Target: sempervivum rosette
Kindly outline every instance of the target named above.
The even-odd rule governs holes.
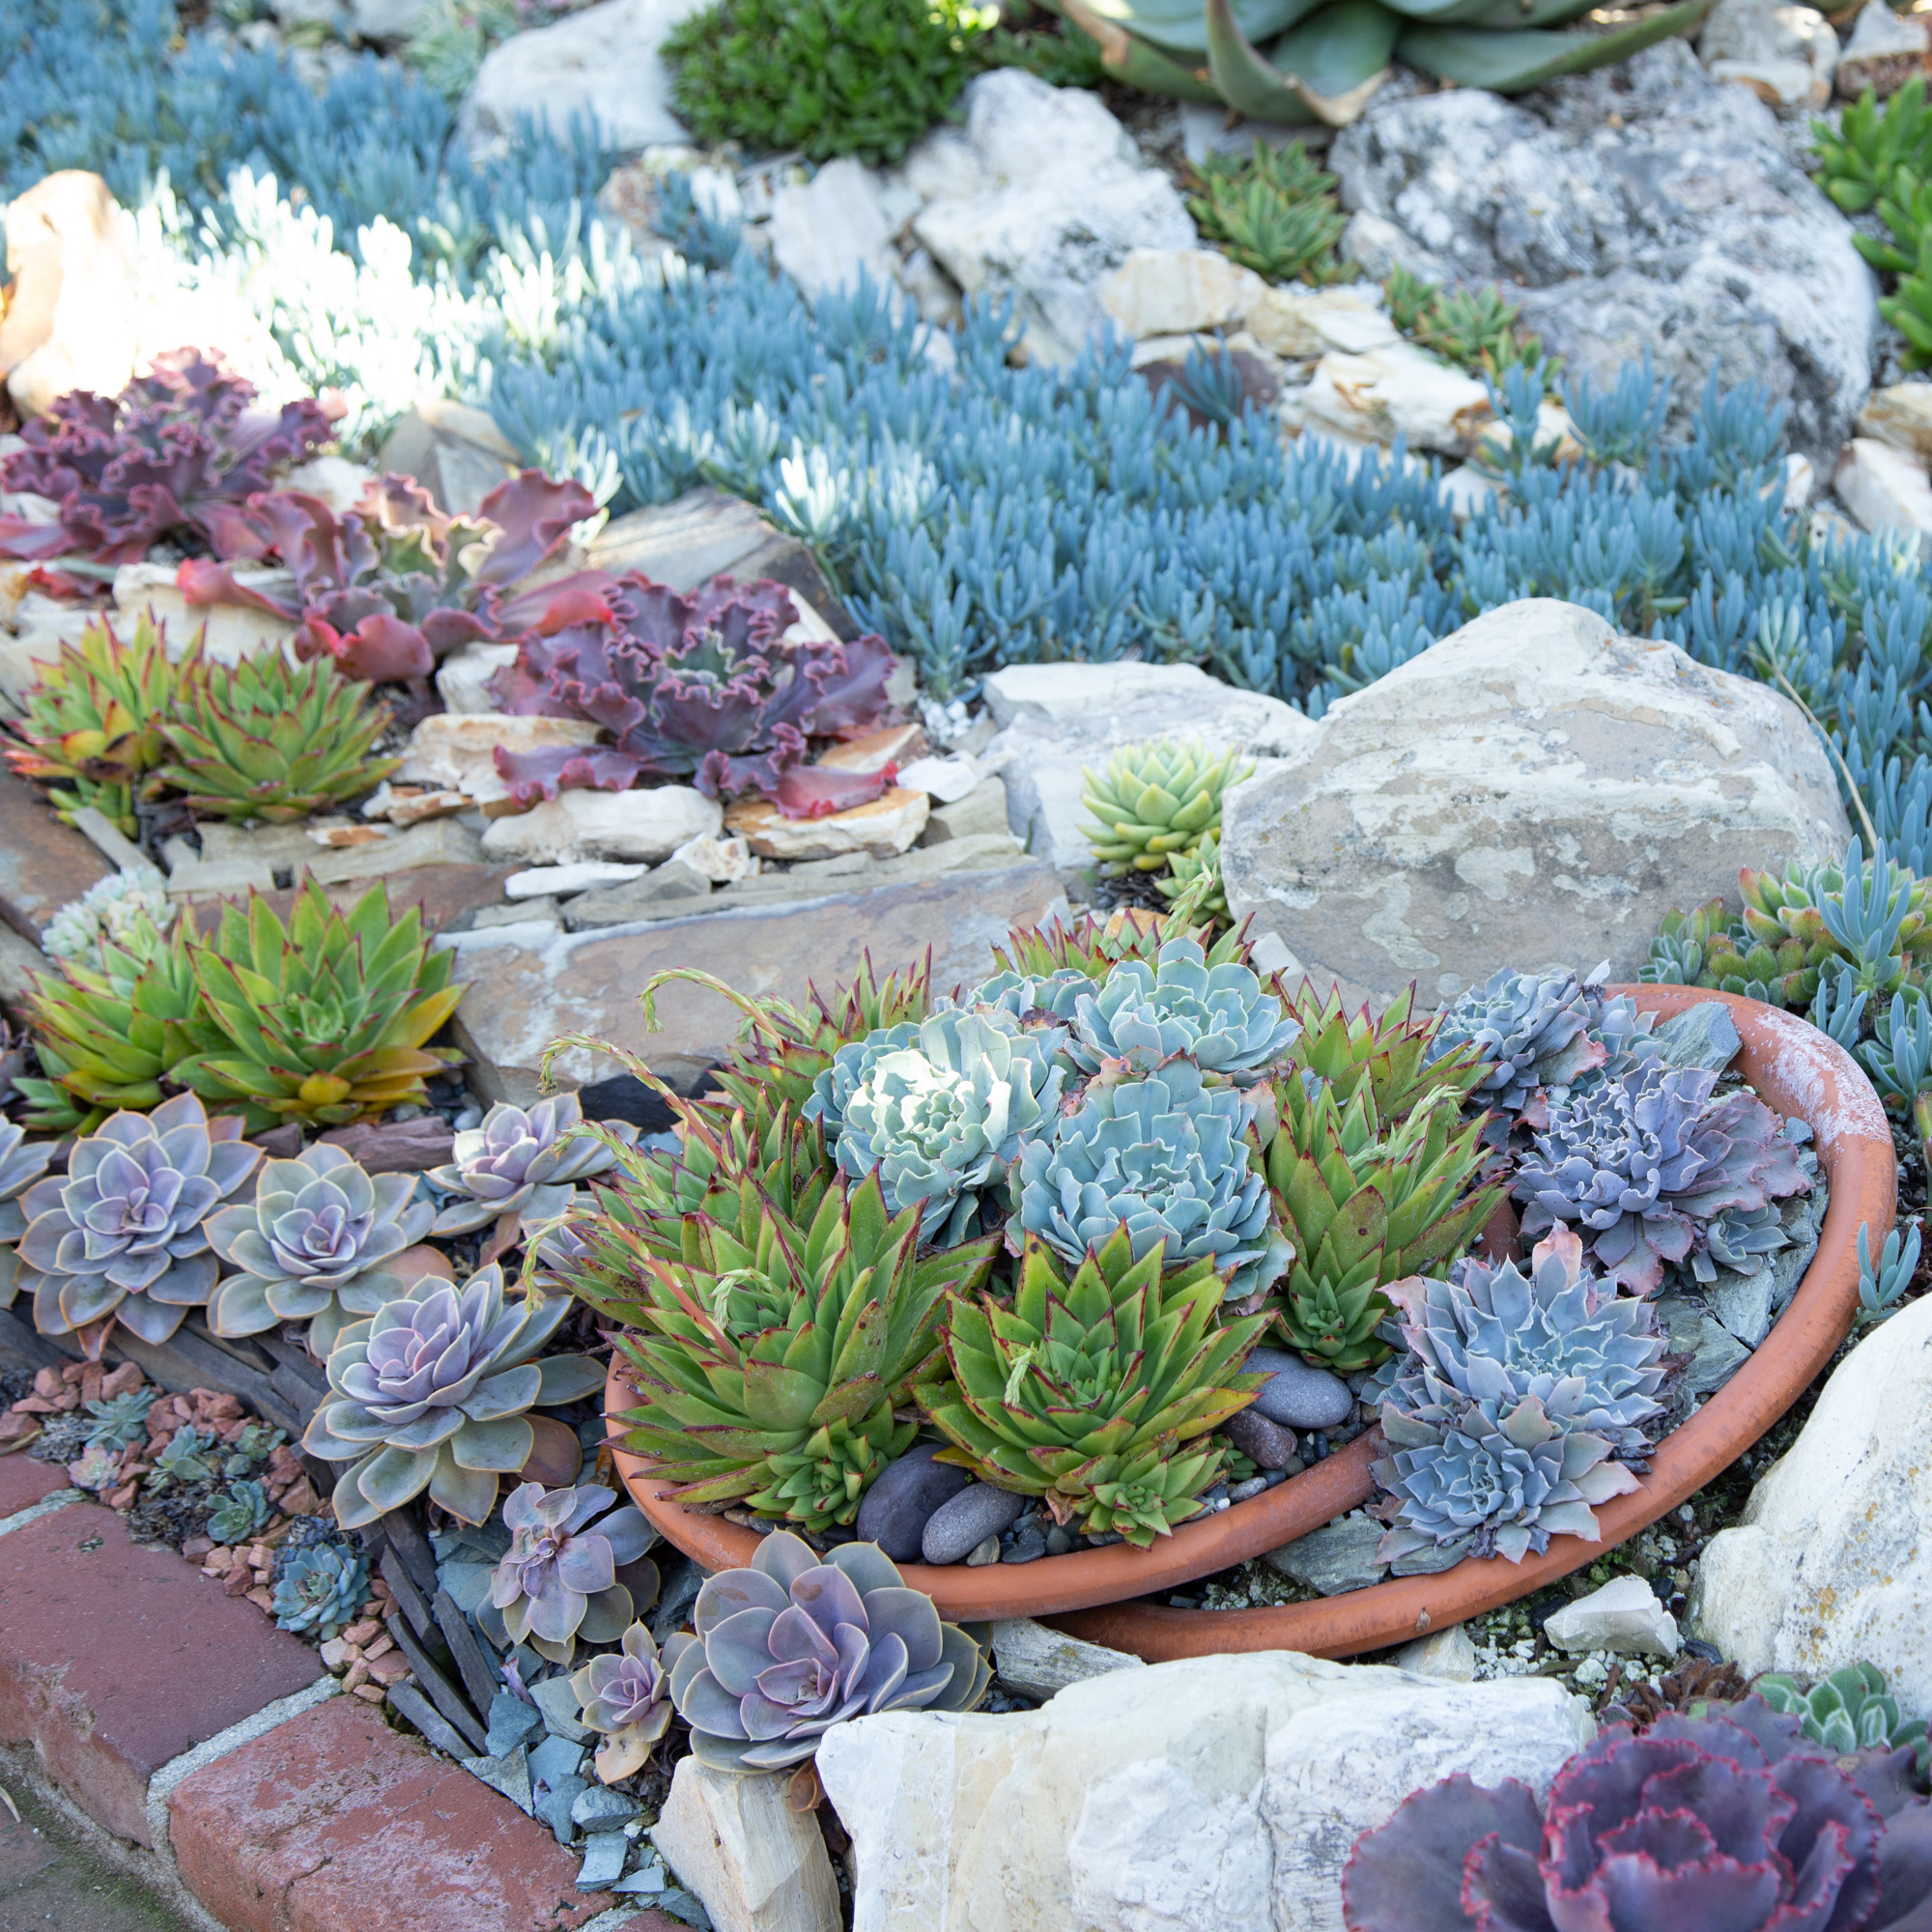
[[[1562,1222],[1577,1227],[1592,1259],[1611,1279],[1642,1295],[1660,1287],[1665,1263],[1677,1264],[1709,1245],[1708,1227],[1721,1216],[1754,1215],[1775,1199],[1807,1191],[1811,1184],[1801,1154],[1777,1116],[1747,1091],[1712,1102],[1716,1073],[1647,1062],[1551,1109],[1548,1129],[1534,1136],[1534,1152],[1521,1161],[1512,1192],[1523,1206],[1521,1228],[1530,1236]]]
[[[267,1162],[252,1206],[226,1209],[211,1218],[208,1235],[217,1255],[241,1271],[222,1282],[210,1300],[210,1322],[215,1333],[232,1338],[264,1332],[283,1321],[310,1321],[309,1346],[318,1358],[327,1358],[346,1321],[373,1314],[405,1285],[386,1264],[427,1232],[435,1210],[415,1198],[415,1176],[405,1174],[371,1177],[341,1148],[318,1142],[293,1159]]]
[[[841,1544],[821,1557],[795,1534],[777,1530],[761,1542],[750,1568],[723,1571],[703,1584],[694,1609],[695,1633],[671,1636],[664,1652],[677,1713],[690,1724],[693,1754],[710,1768],[738,1774],[783,1769],[811,1758],[825,1730],[845,1719],[891,1710],[968,1711],[979,1705],[991,1673],[975,1640],[957,1626],[942,1623],[929,1596],[904,1586],[898,1571],[876,1544]]]
[[[871,1035],[838,1051],[802,1110],[804,1118],[821,1120],[840,1169],[857,1179],[877,1169],[888,1210],[895,1214],[919,1203],[922,1239],[952,1247],[972,1235],[981,1195],[1017,1156],[1023,1135],[1050,1131],[1065,1075],[1049,1057],[1058,1035],[1027,1033],[1006,1012],[991,1008],[979,1010],[949,1009]]]
[[[18,1204],[27,1224],[18,1245],[19,1271],[5,1298],[23,1292],[32,1297],[36,1325],[43,1335],[77,1334],[89,1358],[99,1359],[116,1321],[151,1345],[164,1342],[178,1329],[188,1308],[206,1304],[218,1275],[205,1221],[221,1201],[244,1187],[261,1160],[260,1151],[242,1143],[239,1117],[209,1121],[197,1096],[182,1094],[147,1114],[120,1112],[72,1146],[66,1176],[40,1179]]]
[[[327,1363],[329,1390],[303,1436],[304,1449],[326,1460],[353,1463],[337,1481],[331,1501],[343,1528],[359,1528],[422,1492],[464,1522],[480,1523],[496,1502],[498,1475],[523,1469],[535,1441],[526,1414],[530,1408],[577,1400],[602,1385],[603,1368],[588,1356],[554,1356],[530,1360],[554,1332],[571,1305],[567,1297],[528,1298],[505,1306],[501,1269],[493,1264],[460,1286],[429,1277],[343,1330]]]
[[[1246,1135],[1251,1105],[1233,1086],[1207,1087],[1197,1066],[1177,1060],[1147,1078],[1093,1083],[1079,1111],[1062,1120],[1054,1139],[1027,1142],[1020,1153],[1020,1225],[1076,1266],[1124,1223],[1137,1260],[1163,1241],[1169,1266],[1210,1257],[1236,1295],[1267,1286],[1286,1267],[1287,1251],[1269,1239],[1270,1200],[1263,1177],[1254,1170]]]
[[[1079,1068],[1092,1073],[1116,1059],[1136,1071],[1151,1072],[1183,1054],[1205,1070],[1252,1079],[1288,1051],[1302,1030],[1249,967],[1235,960],[1208,966],[1204,949],[1193,939],[1175,939],[1161,946],[1155,965],[1135,958],[1120,962],[1093,991],[1077,999],[1074,1036],[1065,1049]]]
[[[581,1103],[573,1093],[538,1101],[527,1110],[505,1103],[493,1104],[478,1126],[455,1134],[450,1164],[430,1170],[427,1178],[434,1185],[462,1197],[437,1215],[431,1233],[448,1235],[477,1230],[502,1214],[516,1212],[532,1222],[554,1219],[567,1208],[574,1183],[608,1170],[618,1156],[605,1140],[576,1130],[582,1122]],[[604,1132],[625,1146],[637,1141],[638,1127],[622,1122],[610,1122]]]

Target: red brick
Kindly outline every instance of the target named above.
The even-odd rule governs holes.
[[[101,1823],[125,1838],[150,1843],[144,1799],[152,1774],[176,1756],[325,1674],[313,1650],[270,1623],[252,1604],[230,1600],[170,1549],[130,1544],[122,1519],[98,1506],[76,1503],[0,1539],[0,1740],[32,1744],[46,1770]]]
[[[21,1451],[0,1458],[0,1520],[28,1509],[54,1492],[71,1487],[64,1466],[37,1461]]]
[[[612,1902],[610,1893],[581,1893],[572,1881],[582,1860],[557,1846],[552,1833],[466,1772],[386,1726],[379,1710],[343,1696],[319,1705],[185,1778],[170,1798],[170,1841],[185,1883],[216,1918],[236,1932],[561,1932],[595,1916]]]

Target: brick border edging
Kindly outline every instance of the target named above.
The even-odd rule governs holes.
[[[327,1765],[337,1780],[317,1784],[324,1826],[345,1805],[336,1782],[389,1789],[400,1781],[426,1789],[435,1815],[449,1808],[437,1793],[455,1794],[478,1830],[444,1846],[450,1894],[470,1899],[451,1932],[683,1932],[683,1928],[639,1901],[578,1892],[569,1876],[579,1861],[511,1803],[416,1740],[389,1730],[373,1707],[341,1698],[341,1681],[327,1673],[268,1701],[144,1770],[140,1746],[193,1725],[178,1708],[183,1682],[144,1682],[138,1690],[114,1680],[118,1655],[103,1662],[88,1650],[87,1617],[116,1625],[123,1651],[188,1659],[189,1678],[202,1664],[189,1646],[209,1641],[197,1623],[229,1623],[228,1645],[255,1638],[257,1676],[289,1675],[292,1643],[254,1609],[213,1588],[168,1551],[165,1570],[127,1539],[122,1519],[70,1488],[0,1520],[0,1599],[41,1613],[0,1617],[0,1762],[114,1864],[156,1890],[197,1932],[255,1932],[279,1917],[217,1918],[178,1857],[178,1836],[196,1804],[219,1805],[221,1768],[267,1785],[282,1759],[320,1755],[362,1722],[363,1761]],[[281,1901],[255,1883],[265,1848],[216,1832],[220,1872],[202,1871],[203,1887],[278,1913]],[[435,1847],[418,1826],[409,1843],[417,1889],[436,1890]],[[493,1916],[467,1884],[472,1865],[494,1861],[485,1887],[505,1908]],[[291,1725],[298,1727],[278,1753],[255,1753],[251,1772],[237,1754]],[[394,1860],[365,1832],[372,1873],[393,1880]],[[369,1932],[366,1913],[341,1918],[342,1932]],[[316,1808],[312,1793],[288,1793],[287,1809]],[[134,1781],[141,1787],[138,1827],[125,1801]],[[84,1559],[104,1549],[103,1575],[87,1576]],[[89,1591],[85,1617],[61,1592]],[[58,1774],[61,1764],[91,1774],[67,1783]],[[351,1704],[355,1711],[319,1723],[319,1714]],[[355,1862],[337,1846],[335,1871]],[[250,1791],[249,1808],[276,1794]]]

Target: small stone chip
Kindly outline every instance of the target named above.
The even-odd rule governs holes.
[[[584,1861],[576,1881],[581,1889],[587,1891],[605,1888],[621,1877],[630,1842],[621,1832],[592,1834],[586,1839]]]

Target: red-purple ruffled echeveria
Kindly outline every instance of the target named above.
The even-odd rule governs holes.
[[[1705,1719],[1667,1716],[1640,1736],[1619,1724],[1566,1763],[1541,1809],[1531,1790],[1513,1779],[1491,1791],[1459,1775],[1409,1796],[1384,1826],[1359,1838],[1341,1881],[1348,1932],[1925,1932],[1932,1927],[1932,1807],[1913,1794],[1911,1748],[1839,1756],[1803,1738],[1799,1721],[1751,1697]]]
[[[497,609],[503,593],[555,550],[575,524],[593,513],[594,501],[579,483],[551,480],[531,469],[486,496],[475,518],[445,516],[414,481],[393,473],[370,484],[355,509],[339,516],[319,498],[291,491],[257,495],[241,514],[230,556],[275,557],[296,577],[293,600],[278,599],[238,582],[229,565],[191,559],[178,571],[178,585],[190,606],[241,602],[299,623],[295,649],[304,660],[328,655],[346,675],[377,681],[425,678],[439,657],[466,642],[502,639],[506,621]],[[517,622],[559,621],[590,596],[579,586],[609,582],[601,573],[584,573],[515,601]]]
[[[637,1608],[630,1588],[616,1580],[615,1567],[637,1561],[655,1540],[655,1533],[635,1505],[611,1508],[615,1492],[596,1485],[547,1491],[534,1482],[521,1485],[503,1505],[503,1521],[512,1534],[511,1548],[493,1572],[490,1600],[511,1642],[529,1642],[551,1661],[568,1662],[579,1635],[588,1642],[612,1642],[629,1625]]]
[[[972,1637],[959,1627],[942,1623],[929,1596],[904,1586],[898,1571],[876,1544],[841,1544],[821,1557],[798,1536],[778,1530],[762,1540],[750,1568],[723,1571],[703,1584],[694,1608],[695,1635],[680,1632],[664,1648],[676,1710],[690,1724],[693,1754],[712,1769],[742,1774],[791,1767],[811,1758],[825,1730],[847,1719],[891,1710],[968,1711],[978,1706],[990,1681],[989,1668]]]
[[[240,508],[250,496],[267,489],[276,468],[300,462],[332,438],[330,416],[321,402],[305,398],[275,409],[253,409],[253,386],[192,349],[166,353],[115,398],[78,389],[61,398],[21,432],[26,447],[0,462],[0,489],[48,497],[60,505],[59,519],[49,524],[0,516],[0,555],[43,562],[65,557],[113,565],[140,560],[161,537],[205,544],[223,556],[250,554]]]
[[[600,1781],[612,1784],[643,1768],[674,1715],[667,1671],[650,1632],[639,1622],[624,1631],[617,1653],[595,1657],[570,1679],[583,1726],[605,1736],[594,1759]]]
[[[610,734],[613,746],[586,752],[566,747],[526,754],[497,753],[497,768],[523,805],[556,796],[559,787],[597,785],[620,791],[640,778],[688,779],[705,795],[720,799],[756,790],[793,819],[816,817],[880,797],[896,776],[890,766],[869,774],[805,766],[810,739],[861,737],[883,724],[893,657],[881,639],[867,634],[847,642],[786,639],[799,614],[784,587],[767,581],[742,584],[721,576],[687,597],[632,573],[609,581],[595,609],[586,601],[572,622],[538,621],[523,638],[517,661],[493,676],[491,690],[505,712],[588,719]]]

